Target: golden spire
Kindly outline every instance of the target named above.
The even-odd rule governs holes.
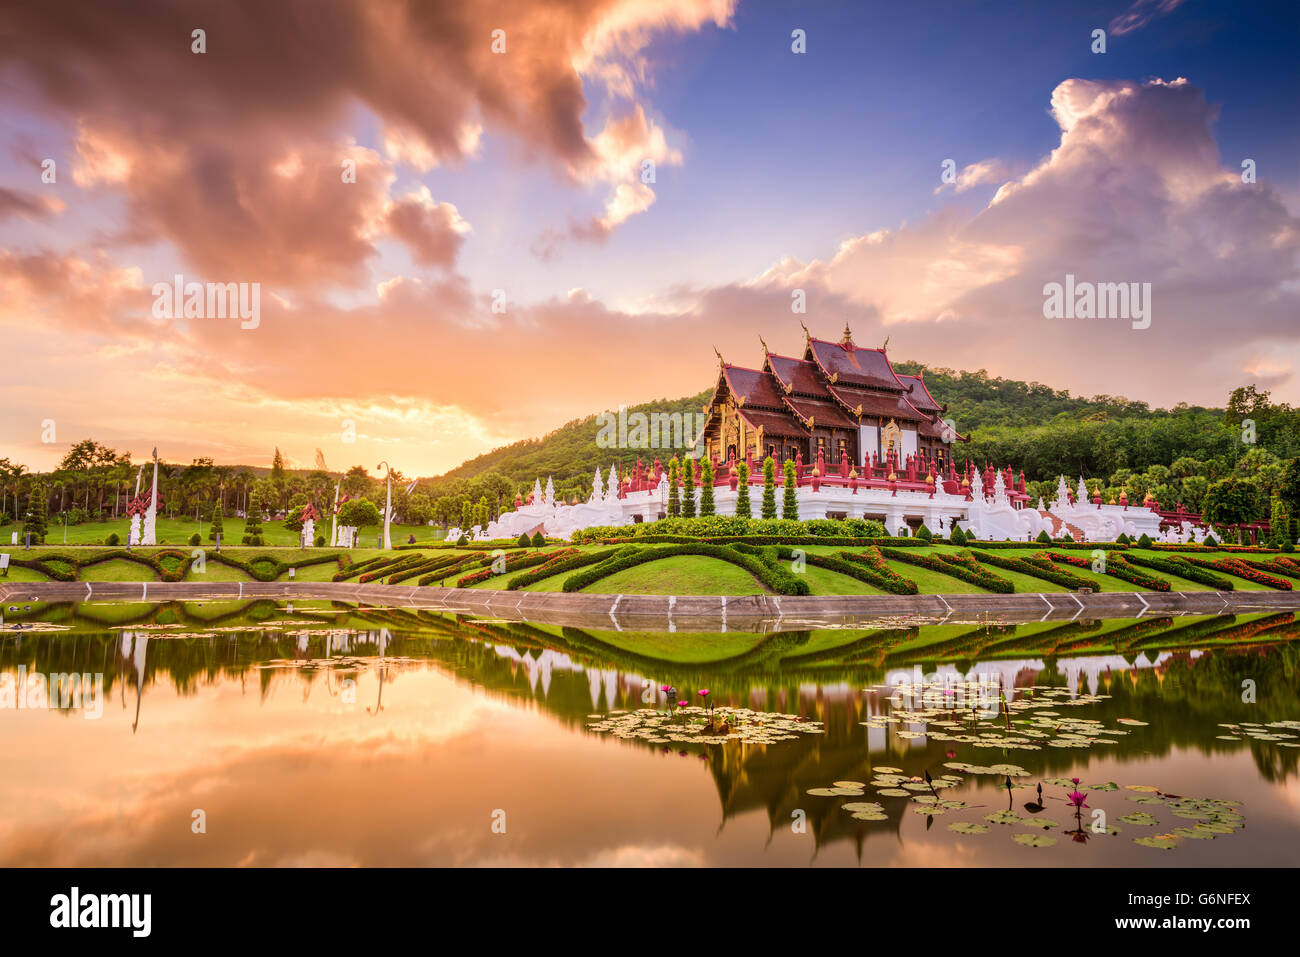
[[[846,321],[841,342],[840,345],[853,345],[851,329],[847,321]]]
[[[759,337],[765,356],[770,355],[770,351],[766,343],[760,333]]]
[[[882,345],[881,350],[882,352],[886,351],[889,341],[890,336],[887,336]]]
[[[720,364],[720,368],[725,366],[725,361],[721,353],[717,349],[715,345],[714,347],[715,355],[717,355]]]
[[[811,340],[811,335],[806,325],[803,320],[799,320],[801,326],[805,334],[806,343]]]

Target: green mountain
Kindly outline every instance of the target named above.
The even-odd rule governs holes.
[[[1253,469],[1300,455],[1300,413],[1250,386],[1235,390],[1223,409],[1180,404],[1172,409],[1152,409],[1147,403],[1109,395],[1082,397],[1038,383],[990,376],[986,371],[956,371],[944,368],[924,368],[924,379],[933,396],[948,407],[944,417],[972,440],[955,446],[955,460],[1008,465],[1025,471],[1027,480],[1055,484],[1057,474],[1107,479],[1120,474],[1176,465],[1177,475],[1201,475],[1211,481],[1233,472],[1244,459]],[[595,415],[570,422],[541,438],[520,441],[476,457],[431,482],[433,495],[452,491],[481,476],[498,473],[525,490],[537,478],[552,477],[562,495],[586,495],[594,469],[618,461],[621,475],[636,460],[636,452],[598,448],[596,439],[600,424]],[[711,390],[677,400],[664,399],[632,407],[627,412],[699,412],[710,398]],[[896,361],[896,371],[913,375],[923,370],[920,362]],[[1255,422],[1254,444],[1243,443],[1243,419]],[[653,461],[654,450],[640,454]],[[1133,484],[1125,477],[1113,484]]]

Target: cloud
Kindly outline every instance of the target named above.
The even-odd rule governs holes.
[[[48,219],[51,215],[64,211],[65,203],[55,197],[40,196],[31,192],[0,187],[0,222],[12,217],[34,220]]]
[[[1009,167],[1003,160],[990,158],[965,166],[957,175],[953,183],[944,183],[934,189],[934,193],[938,194],[951,187],[955,193],[961,194],[978,185],[1002,182],[1009,174]]]
[[[1041,382],[1085,394],[1110,393],[1167,405],[1182,401],[1219,404],[1236,385],[1259,380],[1289,402],[1300,401],[1300,221],[1266,181],[1248,185],[1219,159],[1213,133],[1216,111],[1187,80],[1137,82],[1069,79],[1052,91],[1049,106],[1060,131],[1058,145],[979,208],[952,202],[916,222],[852,236],[817,260],[782,259],[746,283],[672,289],[621,308],[581,290],[492,312],[490,294],[447,267],[464,228],[454,207],[423,191],[390,200],[387,187],[363,187],[336,217],[359,243],[394,235],[438,272],[377,279],[374,298],[341,306],[310,285],[282,302],[264,295],[262,322],[255,331],[215,319],[172,324],[158,345],[159,329],[148,322],[148,285],[128,269],[96,255],[0,253],[0,319],[12,332],[38,314],[62,329],[113,333],[128,344],[153,341],[152,398],[140,408],[166,407],[168,396],[205,392],[233,405],[293,411],[303,422],[325,421],[349,408],[374,409],[375,434],[411,435],[405,451],[423,472],[442,471],[500,438],[541,434],[570,419],[624,403],[699,392],[716,376],[713,344],[733,363],[761,363],[758,333],[779,353],[800,352],[799,317],[820,336],[835,337],[848,320],[860,344],[875,346],[891,335],[891,355]],[[1070,273],[1082,281],[1152,283],[1153,317],[1149,330],[1134,330],[1128,322],[1044,319],[1043,286]],[[311,190],[322,158],[302,147],[265,152],[263,160],[287,190]],[[421,418],[449,408],[470,437],[432,446],[417,438]],[[807,314],[791,314],[791,289],[807,293]],[[276,411],[264,427],[261,445],[274,444]],[[391,175],[380,156],[368,158],[374,177]],[[649,126],[636,123],[625,142],[638,142]],[[613,133],[603,156],[622,156]]]
[[[1113,18],[1108,27],[1110,33],[1117,36],[1133,32],[1147,26],[1150,22],[1171,12],[1180,7],[1185,0],[1135,0],[1131,7],[1123,13]]]
[[[385,224],[392,236],[407,245],[415,264],[451,268],[465,236],[471,231],[471,226],[460,215],[454,204],[435,202],[427,187],[422,187],[390,205],[385,215]]]
[[[422,171],[476,154],[485,129],[509,136],[525,160],[549,164],[577,182],[609,182],[613,192],[597,224],[606,231],[653,200],[632,183],[625,162],[633,153],[675,161],[638,103],[589,138],[584,125],[586,76],[624,91],[645,68],[644,49],[655,31],[697,29],[705,23],[727,24],[732,0],[674,0],[666,5],[630,0],[570,0],[542,5],[526,0],[463,4],[426,3],[419,0],[282,0],[140,0],[129,17],[94,0],[64,4],[27,4],[10,11],[0,50],[25,103],[40,103],[41,113],[78,127],[76,184],[125,190],[136,236],[169,239],[193,266],[221,277],[250,275],[297,286],[327,281],[356,286],[368,280],[364,264],[374,253],[366,220],[383,206],[395,163]],[[345,134],[361,112],[377,119],[383,154],[350,144]],[[349,193],[339,188],[339,162],[351,155],[366,163]],[[446,253],[426,236],[415,240],[421,255],[444,263]],[[406,207],[396,215],[408,242],[420,228]],[[191,52],[191,31],[206,30],[206,53]],[[271,176],[293,152],[299,157],[292,176]],[[505,52],[493,52],[495,30],[504,30]]]

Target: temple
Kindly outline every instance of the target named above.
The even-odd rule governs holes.
[[[815,338],[805,329],[805,348],[801,358],[775,355],[760,338],[765,354],[761,369],[730,365],[719,354],[720,369],[712,400],[705,410],[704,451],[710,458],[726,463],[772,457],[780,468],[788,458],[802,465],[819,459],[836,467],[844,460],[865,476],[885,478],[891,472],[943,472],[950,463],[950,445],[955,441],[968,442],[940,417],[946,411],[929,392],[921,375],[911,376],[896,373],[884,350],[856,346],[847,323],[839,343]]]
[[[1082,477],[1073,491],[1060,475],[1053,502],[1031,501],[1023,472],[986,463],[980,467],[965,454],[959,467],[952,450],[969,440],[942,418],[946,410],[930,393],[921,375],[898,375],[882,348],[859,348],[847,326],[838,343],[815,338],[804,328],[805,348],[801,358],[773,355],[764,343],[764,362],[758,370],[730,365],[719,355],[719,374],[699,432],[678,448],[685,472],[679,494],[700,504],[705,461],[712,466],[714,515],[735,515],[740,497],[748,498],[750,515],[757,515],[766,457],[775,460],[774,483],[783,493],[790,480],[800,520],[862,518],[879,521],[890,535],[913,535],[923,526],[943,537],[955,527],[979,540],[1029,541],[1046,531],[1053,539],[1068,534],[1075,541],[1113,541],[1121,534],[1166,542],[1202,541],[1209,530],[1177,516],[1177,523],[1154,510],[1154,500],[1130,504],[1125,496],[1108,503],[1089,493]],[[620,460],[594,472],[590,497],[585,502],[557,500],[552,482],[535,481],[531,494],[516,496],[515,507],[484,527],[450,530],[449,537],[496,540],[540,533],[565,539],[581,528],[649,523],[667,516],[670,498],[668,462],[656,454],[651,462],[637,455],[634,461]]]

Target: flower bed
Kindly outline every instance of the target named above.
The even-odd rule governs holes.
[[[1165,592],[1170,590],[1171,586],[1169,582],[1147,574],[1128,562],[1124,556],[1114,550],[1107,553],[1101,573],[1139,586],[1148,590]],[[1092,566],[1088,560],[1054,551],[1039,553],[1038,557],[1044,556],[1054,562],[1070,564],[1075,567],[1087,568],[1091,570]]]
[[[1207,559],[1190,558],[1186,560],[1198,566],[1226,573],[1277,590],[1293,590],[1290,580],[1253,568],[1240,559],[1228,558],[1213,560]]]
[[[463,588],[486,581],[495,576],[544,564],[560,557],[576,554],[577,550],[572,547],[551,552],[536,551],[531,553],[521,552],[505,556],[502,570],[498,572],[492,566],[495,562],[491,563],[487,568],[465,575],[457,580],[456,587]]]
[[[1144,557],[1130,555],[1125,558],[1134,565],[1145,567],[1210,586],[1221,591],[1232,591],[1234,587],[1231,581],[1190,563],[1182,558]]]
[[[1300,567],[1290,562],[1284,562],[1279,558],[1269,562],[1254,561],[1247,559],[1239,559],[1243,563],[1250,567],[1270,574],[1292,578],[1300,578]]]
[[[887,564],[878,547],[872,544],[859,553],[852,553],[845,551],[838,553],[839,558],[830,558],[828,565],[826,556],[807,556],[807,560],[811,563],[834,570],[866,582],[891,593],[912,595],[918,593],[918,587],[915,582],[900,575]],[[840,565],[847,566],[848,570],[840,569]]]
[[[991,565],[1037,578],[1074,590],[1094,586],[1093,582],[1066,571],[1057,568],[1048,560],[1033,561],[1022,558],[997,556],[980,551],[971,551],[977,562]]]
[[[571,549],[569,554],[561,558],[553,558],[541,566],[512,577],[506,584],[506,590],[517,590],[560,573],[574,570],[604,561],[611,556],[613,552],[590,552],[584,553]]]
[[[910,564],[953,577],[993,592],[1004,593],[1011,593],[1015,591],[1013,583],[996,575],[983,568],[969,556],[953,555],[922,555],[892,548],[885,548],[881,550],[883,557]]]

